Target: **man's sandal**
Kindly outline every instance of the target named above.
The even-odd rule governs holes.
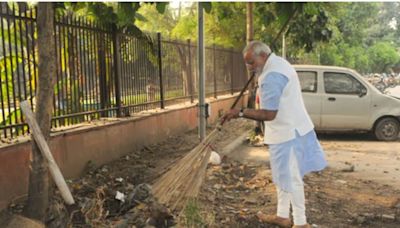
[[[295,225],[291,228],[311,228],[311,225],[310,224],[307,224],[303,225]]]
[[[292,225],[292,223],[290,219],[288,218],[283,218],[276,215],[269,215],[263,214],[260,210],[258,213],[257,211],[257,216],[260,221],[263,222],[271,224],[277,225],[283,228],[290,228]],[[303,227],[298,227],[301,228]],[[297,226],[296,228],[298,228]]]

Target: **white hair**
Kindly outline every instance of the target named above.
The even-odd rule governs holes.
[[[260,41],[250,41],[243,50],[243,54],[251,50],[253,51],[253,55],[259,56],[262,53],[269,55],[271,52],[271,50],[269,46],[264,43]]]

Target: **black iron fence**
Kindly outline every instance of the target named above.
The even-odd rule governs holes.
[[[136,112],[156,108],[163,108],[167,105],[186,100],[194,101],[198,95],[197,47],[190,41],[174,41],[162,39],[161,34],[154,35],[147,39],[136,38],[133,34],[117,32],[115,27],[101,25],[83,18],[78,18],[72,15],[64,15],[55,17],[54,37],[56,47],[57,73],[53,76],[57,78],[54,90],[53,117],[52,127],[66,126],[104,117],[118,117],[129,116]],[[0,138],[10,138],[29,132],[19,107],[19,101],[28,100],[34,108],[38,74],[37,63],[38,59],[37,46],[36,10],[28,8],[22,9],[13,4],[0,3],[0,65],[1,71],[0,86]],[[241,52],[213,46],[206,48],[206,93],[208,97],[239,91],[246,82],[246,72]]]

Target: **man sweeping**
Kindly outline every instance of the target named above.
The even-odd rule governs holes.
[[[256,214],[261,221],[283,227],[292,227],[290,216],[290,204],[292,208],[294,228],[312,227],[307,222],[305,212],[305,202],[303,178],[305,174],[314,171],[319,171],[325,168],[327,164],[324,153],[319,143],[314,130],[314,126],[305,108],[302,97],[300,83],[295,69],[284,59],[275,55],[266,44],[259,41],[251,41],[242,52],[247,68],[258,75],[258,79],[260,102],[260,109],[232,109],[223,116],[223,121],[241,117],[265,122],[265,129],[264,142],[269,145],[270,159],[273,180],[276,186],[278,203],[276,215],[266,215],[260,212]]]

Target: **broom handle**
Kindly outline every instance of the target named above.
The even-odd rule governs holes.
[[[252,72],[252,73],[249,80],[248,80],[246,84],[242,89],[240,93],[234,102],[231,107],[231,109],[235,108],[235,107],[245,91],[247,90],[247,88],[255,76],[255,72]]]
[[[234,102],[231,107],[231,109],[235,108],[235,107],[245,91],[246,91],[249,85],[255,76],[255,72],[252,72],[252,73],[249,79],[246,84],[242,89],[240,93]],[[217,125],[217,129],[220,130],[225,121],[224,120],[220,122],[221,123]]]

